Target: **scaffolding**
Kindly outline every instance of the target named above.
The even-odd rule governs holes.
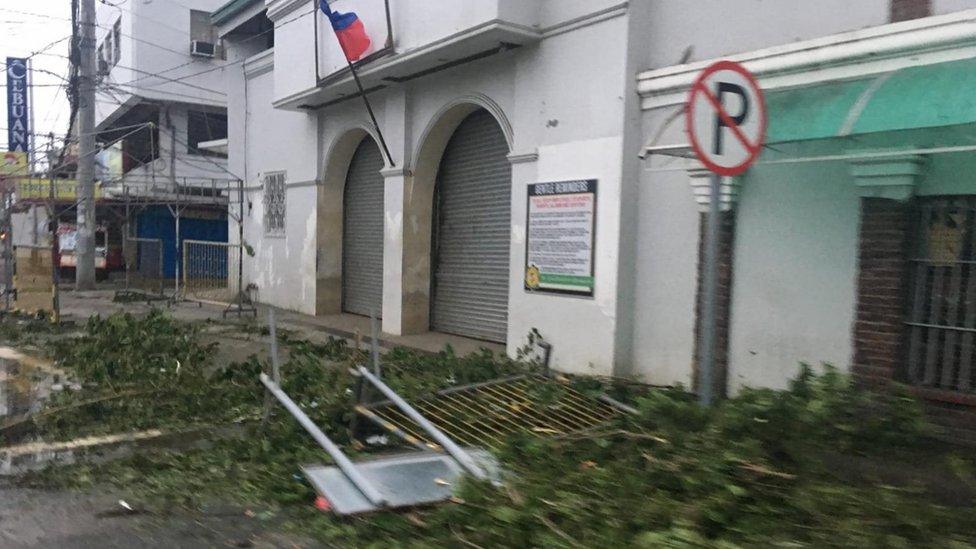
[[[117,182],[102,187],[106,202],[119,204],[123,212],[123,255],[125,259],[126,286],[116,297],[130,297],[139,284],[146,282],[146,271],[141,270],[147,260],[150,268],[158,267],[156,274],[161,281],[159,295],[166,296],[171,303],[184,301],[221,303],[226,306],[223,314],[256,314],[256,309],[243,283],[244,239],[244,194],[243,181],[239,179],[178,177],[174,178],[148,176],[141,180],[137,177],[126,176]],[[207,209],[225,214],[237,224],[237,243],[185,239],[180,225],[189,209]],[[161,239],[140,238],[134,220],[149,207],[165,207],[172,217],[174,234],[173,241],[172,260],[168,261]],[[226,251],[222,261],[202,262],[187,261],[187,250],[195,251],[199,247]],[[211,289],[224,288],[224,292],[211,292],[205,300],[197,292],[200,280],[205,280]],[[172,284],[167,288],[167,266],[173,269]],[[145,253],[157,253],[158,264],[147,258]],[[159,252],[148,251],[153,245],[150,241],[158,241]],[[190,277],[187,272],[188,268],[193,270]]]

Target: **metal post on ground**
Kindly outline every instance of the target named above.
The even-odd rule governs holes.
[[[713,381],[715,366],[715,348],[717,311],[718,262],[719,242],[721,229],[720,210],[721,176],[713,172],[710,176],[710,199],[705,238],[703,289],[701,332],[699,354],[699,394],[701,405],[710,406],[713,402]]]
[[[57,233],[58,225],[58,218],[55,209],[55,181],[53,165],[49,169],[48,209],[47,210],[48,222],[51,235],[51,254],[52,276],[52,295],[53,323],[60,325],[60,319],[59,263],[58,250],[58,237]]]
[[[237,284],[238,318],[242,316],[244,309],[245,297],[243,283],[243,257],[245,252],[243,223],[244,223],[244,196],[243,180],[237,179],[238,193],[238,209],[237,213],[238,235],[238,247]],[[255,316],[257,314],[255,309]]]
[[[12,218],[13,196],[10,190],[4,185],[3,195],[4,207],[4,225],[3,230],[4,234],[3,245],[4,277],[3,275],[4,295],[4,312],[10,312],[11,308],[11,294],[13,286],[13,274],[12,267],[14,259],[12,242],[13,238],[12,229]]]
[[[379,355],[379,322],[375,310],[371,310],[370,318],[371,330],[371,359],[374,376],[381,377]]]
[[[180,278],[181,274],[182,250],[180,235],[180,220],[183,207],[178,201],[175,207],[172,205],[166,205],[174,219],[174,270],[174,289],[173,302],[180,301]],[[165,269],[163,266],[163,273],[165,273]]]
[[[125,211],[125,217],[123,225],[123,236],[122,247],[124,270],[124,287],[126,291],[130,290],[130,270],[132,266],[130,263],[130,254],[129,243],[131,227],[131,216],[128,190],[128,186],[124,186],[123,191]]]
[[[270,349],[272,369],[272,378],[275,383],[280,386],[281,382],[280,369],[280,365],[278,353],[278,344],[276,328],[276,321],[273,307],[269,309],[269,334],[271,342]]]

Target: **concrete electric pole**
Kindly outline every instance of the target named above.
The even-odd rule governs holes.
[[[76,263],[76,290],[95,289],[95,227],[94,172],[95,138],[94,132],[96,69],[96,42],[95,33],[96,23],[95,0],[80,0],[80,25],[78,88],[78,125],[79,151],[77,169],[77,237],[75,253]]]

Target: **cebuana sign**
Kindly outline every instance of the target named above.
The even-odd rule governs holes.
[[[8,150],[27,153],[29,149],[30,139],[29,95],[28,68],[26,59],[20,58],[6,57],[7,77],[7,106]]]

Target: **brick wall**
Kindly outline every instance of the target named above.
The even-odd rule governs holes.
[[[859,243],[856,315],[854,329],[854,352],[852,372],[858,381],[871,386],[884,385],[901,375],[905,341],[905,328],[904,323],[908,295],[907,264],[909,244],[911,240],[911,211],[909,205],[898,201],[875,198],[862,198]]]
[[[721,216],[721,231],[719,249],[719,268],[716,309],[717,321],[715,340],[715,372],[713,372],[713,396],[724,397],[727,392],[729,335],[733,264],[735,217],[734,211],[722,211]],[[698,253],[696,308],[695,348],[693,361],[693,385],[699,388],[699,344],[701,328],[703,287],[705,235],[707,231],[707,214],[701,213],[700,218],[700,235]]]
[[[913,211],[911,205],[891,200],[872,198],[861,198],[861,212],[856,315],[854,329],[854,353],[852,373],[857,383],[877,389],[884,389],[893,381],[905,381],[905,363],[908,331],[904,324],[907,312],[909,291],[909,252],[914,236]],[[956,443],[976,446],[976,395],[913,387],[913,392],[920,399],[929,418],[946,440]]]
[[[931,0],[890,0],[889,11],[889,20],[892,22],[904,21],[926,17],[932,14],[931,5]]]

